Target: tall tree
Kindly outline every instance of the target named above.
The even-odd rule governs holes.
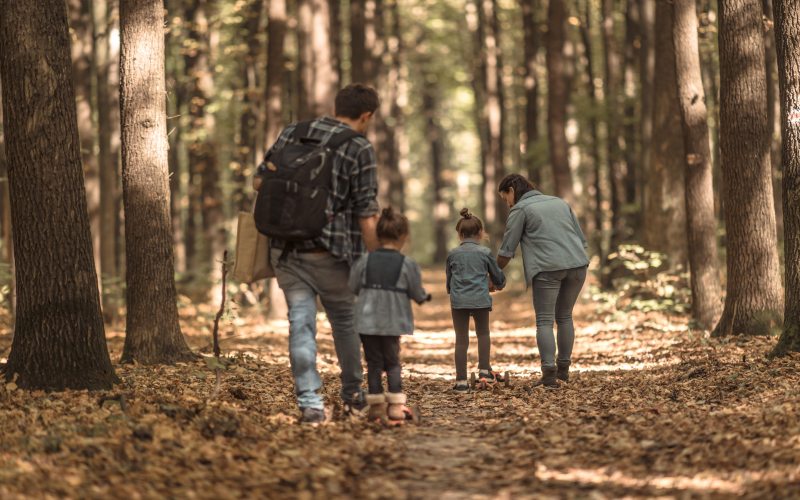
[[[651,145],[653,132],[653,94],[655,63],[655,46],[654,42],[655,28],[655,0],[639,0],[640,23],[639,78],[640,119],[639,126],[640,143],[639,154],[639,170],[642,174],[639,178],[639,206],[644,207],[644,186],[650,171]]]
[[[655,39],[655,69],[653,119],[653,129],[652,148],[646,186],[644,217],[644,240],[649,249],[665,253],[672,265],[681,265],[686,262],[687,246],[684,183],[684,155],[675,71],[675,60],[672,30],[668,28],[657,28]],[[655,24],[659,27],[672,27],[672,4],[659,1],[656,5]]]
[[[604,90],[607,136],[606,146],[610,178],[611,230],[611,244],[613,249],[624,240],[627,225],[623,216],[623,209],[625,202],[625,180],[626,172],[621,144],[623,140],[621,121],[621,70],[624,69],[618,49],[614,19],[614,0],[602,0],[602,27],[604,54],[604,71],[605,75]]]
[[[637,126],[638,115],[637,98],[637,68],[641,60],[640,52],[641,46],[640,0],[626,0],[625,22],[624,67],[623,75],[624,95],[624,119],[622,125],[624,132],[624,163],[625,167],[624,190],[624,202],[628,205],[633,205],[637,203],[641,171],[638,163],[639,130]],[[638,227],[638,223],[629,215],[633,226]]]
[[[444,262],[447,258],[448,248],[448,223],[450,219],[450,207],[445,200],[446,183],[444,177],[445,140],[444,131],[438,120],[439,107],[436,82],[426,79],[422,96],[426,125],[426,136],[429,142],[431,167],[433,180],[434,234],[435,246],[433,260],[438,263]]]
[[[120,5],[121,51],[120,69],[122,142],[122,177],[125,210],[127,321],[122,362],[135,361],[144,364],[168,363],[192,358],[192,354],[183,338],[178,319],[170,216],[166,125],[164,20],[162,0],[122,0]]]
[[[786,287],[783,332],[773,354],[781,355],[791,351],[800,351],[800,3],[796,0],[773,0],[775,24],[775,32],[778,61],[781,107],[783,182],[785,270]]]
[[[100,188],[97,158],[95,151],[95,130],[92,85],[94,64],[93,55],[93,43],[92,2],[88,0],[68,0],[72,43],[73,85],[75,90],[79,132],[81,143],[81,156],[83,164],[87,194],[87,200],[93,244],[93,254],[95,258],[95,266],[102,271],[100,258]]]
[[[241,30],[244,34],[246,42],[244,58],[241,64],[241,76],[244,84],[242,106],[239,123],[237,154],[237,163],[234,182],[235,186],[234,201],[239,210],[249,211],[251,207],[251,201],[246,181],[248,166],[257,165],[256,150],[259,109],[261,97],[257,64],[261,48],[258,38],[258,34],[261,24],[261,15],[263,8],[263,0],[251,0],[249,4],[243,8]]]
[[[769,133],[767,121],[767,110],[762,9],[760,0],[721,0],[720,5],[719,41],[721,89],[720,132],[727,243],[727,292],[723,314],[715,330],[715,335],[738,334],[767,334],[782,318],[783,300],[776,241],[776,229],[771,176]]]
[[[91,242],[73,86],[66,4],[63,0],[31,0],[26,2],[6,1],[0,3],[0,76],[3,88],[3,111],[11,205],[18,291],[17,314],[13,341],[5,372],[8,380],[16,377],[19,387],[50,389],[109,389],[116,379],[107,350]]]
[[[213,64],[211,60],[210,31],[209,15],[213,0],[191,0],[186,4],[185,21],[190,25],[184,47],[184,54],[188,84],[188,101],[190,124],[188,133],[189,195],[189,222],[186,233],[187,243],[187,265],[189,269],[206,269],[213,272],[217,269],[215,262],[220,257],[225,244],[225,236],[222,228],[223,220],[217,146],[215,140],[215,117],[208,109],[214,93]],[[194,245],[198,242],[197,215],[199,215],[203,234],[201,252]]]
[[[712,178],[712,165],[704,90],[700,65],[698,35],[697,6],[695,0],[674,0],[673,39],[675,50],[676,71],[685,153],[686,208],[688,251],[691,275],[692,307],[693,318],[702,328],[711,329],[721,313],[722,303],[720,299],[722,295],[718,272],[718,258],[716,238],[716,219],[714,213],[714,198]]]
[[[566,70],[567,63],[565,54],[567,13],[564,0],[550,0],[548,7],[548,28],[546,40],[546,54],[548,93],[548,111],[547,116],[550,159],[556,194],[571,202],[573,197],[573,183],[568,158],[568,144],[566,135],[567,115],[567,106],[569,99],[570,82]]]
[[[502,73],[503,66],[500,39],[500,27],[497,11],[497,0],[477,0],[477,6],[479,31],[482,40],[481,59],[484,95],[482,117],[486,134],[486,153],[484,157],[482,173],[485,210],[484,217],[495,242],[502,237],[502,221],[507,210],[502,200],[497,194],[497,186],[504,175],[505,109],[505,100]]]
[[[107,281],[117,277],[116,246],[116,200],[118,193],[118,152],[112,148],[112,134],[119,126],[118,88],[110,84],[112,59],[111,54],[111,29],[110,14],[117,9],[109,9],[109,2],[95,1],[93,4],[95,79],[97,106],[99,183],[100,206],[99,215],[100,249],[99,254],[101,276]],[[113,320],[113,295],[105,285],[102,291],[103,312],[107,319]]]
[[[538,16],[540,5],[539,0],[520,0],[524,37],[524,57],[525,61],[524,78],[525,100],[525,138],[523,146],[525,155],[523,160],[526,167],[528,178],[537,184],[541,181],[537,162],[533,155],[539,136],[539,130],[538,126],[539,116],[538,102],[539,88],[537,73],[537,60],[540,44],[540,34]]]
[[[328,0],[298,0],[298,46],[300,54],[300,65],[302,88],[301,108],[299,114],[300,119],[310,119],[314,117],[332,113],[334,97],[338,86],[338,76],[334,67],[330,33],[330,6]]]
[[[286,6],[286,0],[269,0],[267,28],[268,32],[266,88],[265,147],[269,147],[277,138],[283,125],[282,110],[282,105],[284,94],[284,45],[287,19]]]

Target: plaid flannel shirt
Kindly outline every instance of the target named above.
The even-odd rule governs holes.
[[[379,212],[377,197],[378,188],[376,159],[373,147],[365,137],[358,136],[339,148],[333,161],[331,195],[328,201],[327,213],[331,220],[324,229],[322,236],[317,239],[296,243],[295,248],[301,250],[306,249],[325,248],[335,257],[351,264],[366,251],[358,219],[371,217]],[[346,124],[329,117],[323,117],[313,121],[309,129],[309,137],[325,142],[335,134],[349,128]],[[265,158],[273,151],[281,149],[290,142],[297,124],[292,124],[285,128],[270,149]],[[283,249],[286,241],[271,238],[271,248]],[[256,176],[264,172],[265,165],[263,161],[257,170]]]

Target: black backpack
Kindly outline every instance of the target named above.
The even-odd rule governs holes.
[[[257,196],[254,212],[255,223],[259,232],[270,237],[293,242],[309,240],[320,237],[329,220],[326,211],[332,187],[333,160],[337,149],[360,134],[350,129],[336,133],[326,143],[308,137],[311,122],[300,122],[296,127],[288,143],[282,148],[267,155],[264,160],[265,169],[262,175],[262,184]]]

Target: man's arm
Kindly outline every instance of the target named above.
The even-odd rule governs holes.
[[[359,223],[363,240],[368,252],[376,251],[379,247],[379,243],[376,230],[377,226],[378,216],[376,215],[367,217],[359,218]]]

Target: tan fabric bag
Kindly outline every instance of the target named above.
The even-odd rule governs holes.
[[[238,217],[235,260],[233,272],[234,279],[241,282],[247,283],[276,276],[269,260],[269,242],[266,236],[258,232],[255,225],[253,214],[249,212],[239,212]]]

